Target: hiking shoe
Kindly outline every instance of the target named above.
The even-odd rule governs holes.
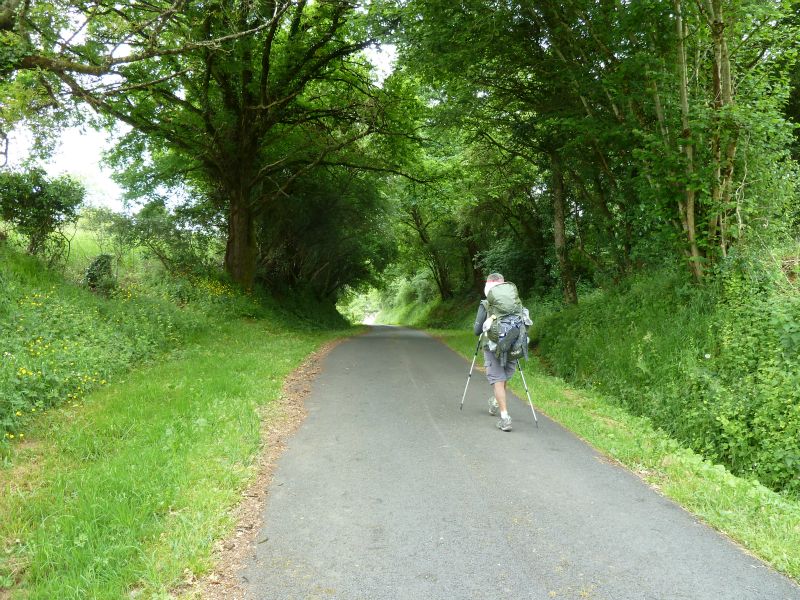
[[[507,432],[512,430],[511,417],[505,417],[507,418],[502,418],[497,422],[497,426],[501,431],[505,431]]]
[[[489,413],[492,417],[493,416],[497,415],[499,410],[499,406],[497,401],[495,397],[491,397],[488,401],[489,407]]]

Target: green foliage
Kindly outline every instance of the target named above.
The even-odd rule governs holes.
[[[394,300],[394,306],[407,305],[415,303],[428,304],[438,297],[436,285],[428,271],[420,271],[409,280],[401,280],[397,295]]]
[[[360,292],[351,289],[342,297],[337,305],[337,310],[351,323],[361,323],[367,320],[373,320],[380,310],[380,293],[376,288],[371,288],[367,290]]]
[[[65,225],[76,221],[79,208],[85,198],[85,190],[82,184],[68,176],[63,176],[49,179],[42,169],[37,168],[24,172],[0,171],[0,218],[12,224],[16,230],[28,239],[28,253],[33,254],[42,254],[45,250],[48,239]]]
[[[720,276],[721,294],[712,333],[716,343],[708,368],[715,376],[713,384],[709,384],[708,377],[697,378],[692,382],[697,399],[714,408],[714,428],[694,438],[739,473],[753,474],[770,487],[800,493],[800,482],[797,477],[800,467],[800,371],[797,358],[800,347],[800,295],[797,288],[789,285],[780,264],[752,260],[745,256],[736,256]]]
[[[137,245],[135,236],[127,234],[130,226],[128,217],[106,208],[86,207],[81,210],[76,235],[78,237],[85,235],[92,239],[92,244],[85,240],[78,239],[79,245],[78,250],[93,246],[92,256],[99,254],[110,254],[114,259],[115,267],[118,267],[125,257],[133,253]]]
[[[800,340],[800,300],[779,267],[738,257],[727,261],[714,289],[685,288],[674,274],[632,278],[621,288],[586,298],[580,306],[549,314],[535,323],[534,335],[541,357],[557,374],[615,398],[635,414],[649,417],[652,422],[714,462],[723,463],[738,475],[755,477],[773,489],[800,494],[800,483],[796,477],[800,455],[800,426],[797,345]]]
[[[398,38],[402,65],[427,86],[443,158],[460,152],[465,170],[458,175],[466,190],[452,210],[463,221],[481,223],[489,235],[463,231],[475,244],[483,264],[499,263],[518,271],[517,282],[542,294],[556,275],[567,279],[570,265],[579,277],[605,282],[616,281],[639,268],[684,263],[688,247],[694,247],[698,280],[704,268],[723,260],[728,249],[755,237],[779,240],[789,212],[796,214],[794,166],[786,159],[792,129],[780,113],[788,92],[787,79],[796,61],[796,20],[791,3],[754,0],[723,4],[718,28],[705,10],[712,4],[682,1],[653,0],[625,4],[579,0],[573,2],[499,3],[480,1],[456,4],[442,0],[419,0],[405,5],[408,13]],[[557,269],[545,241],[552,240],[553,195],[562,188],[566,207],[567,259]],[[731,98],[723,98],[715,54],[720,35],[730,51]],[[693,82],[684,90],[677,61],[680,43],[686,44],[687,67]],[[530,254],[509,259],[512,248],[502,254],[494,248],[512,238]],[[691,33],[684,43],[676,32],[676,6],[682,6],[683,23]],[[460,138],[442,136],[443,128],[458,128]],[[689,220],[686,207],[689,197],[693,203]],[[685,116],[682,90],[686,92]]]
[[[112,266],[113,260],[113,256],[106,254],[101,254],[94,258],[85,271],[84,282],[91,290],[106,294],[110,292],[115,285]]]
[[[431,273],[426,269],[421,269],[410,277],[394,274],[382,288],[379,295],[379,307],[386,315],[388,311],[404,310],[415,307],[429,305],[441,299]]]
[[[554,278],[545,268],[541,261],[541,256],[527,244],[521,242],[515,237],[508,236],[497,240],[491,247],[479,253],[475,259],[484,274],[496,272],[502,273],[506,280],[514,282],[522,294],[534,292],[543,293],[553,284]]]
[[[381,273],[396,254],[395,240],[390,226],[387,203],[372,177],[344,170],[331,169],[308,175],[293,187],[292,192],[274,203],[274,211],[264,215],[259,221],[258,234],[260,262],[257,281],[277,295],[308,292],[320,300],[335,301],[346,289],[377,284]]]
[[[146,204],[134,215],[94,215],[97,229],[111,237],[116,245],[122,248],[142,247],[146,254],[157,259],[171,274],[202,274],[214,271],[221,264],[222,240],[218,230],[204,227],[195,220],[193,212],[187,206],[172,210],[167,208],[163,200],[155,200]]]
[[[471,328],[478,302],[478,296],[474,293],[459,294],[448,300],[441,299],[428,271],[422,270],[410,279],[397,275],[377,296],[378,309],[375,322],[401,325],[442,327],[449,326],[461,326]]]
[[[92,390],[107,383],[134,364],[155,358],[165,350],[174,347],[199,328],[206,328],[221,320],[244,317],[259,317],[265,314],[265,300],[240,293],[236,287],[206,276],[170,277],[163,273],[124,278],[107,298],[74,286],[57,273],[47,270],[35,259],[22,256],[5,247],[0,248],[0,328],[0,337],[4,340],[3,355],[0,359],[0,427],[6,441],[16,435],[35,414],[56,405],[78,403]],[[305,306],[305,321],[298,320],[299,326],[314,320],[314,308]]]
[[[800,161],[800,129],[797,127],[800,126],[800,63],[795,63],[790,75],[790,94],[784,110],[785,117],[794,124],[794,137],[791,147],[792,156],[795,161]]]

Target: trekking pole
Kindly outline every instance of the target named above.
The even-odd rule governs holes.
[[[478,340],[470,369],[464,391],[462,397],[460,406],[460,410],[463,410],[463,406],[467,391],[471,376],[473,371],[481,341],[483,333],[479,336]]]
[[[522,368],[521,363],[519,371],[521,375],[523,383],[532,412],[535,423],[537,428],[539,427],[537,418],[532,402],[531,398]]]

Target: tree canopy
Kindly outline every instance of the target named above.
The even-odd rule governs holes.
[[[566,302],[577,302],[579,283],[613,281],[642,266],[673,261],[698,283],[708,278],[738,245],[797,234],[796,165],[791,155],[797,91],[797,2],[792,0],[609,0],[463,1],[221,0],[199,3],[154,0],[130,3],[2,0],[0,7],[1,130],[23,119],[45,127],[73,118],[75,105],[90,106],[105,123],[123,122],[132,127],[111,157],[131,195],[155,198],[179,189],[186,205],[225,234],[225,269],[239,284],[304,282],[325,298],[348,286],[369,282],[392,260],[409,273],[425,270],[444,299],[461,289],[477,289],[486,270],[505,269],[527,289],[548,289],[557,282]],[[399,47],[399,61],[386,81],[378,80],[364,51],[387,42]]]

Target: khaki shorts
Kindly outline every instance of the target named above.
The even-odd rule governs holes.
[[[505,367],[500,366],[500,360],[496,357],[494,353],[484,348],[484,363],[486,370],[486,375],[490,385],[492,385],[497,382],[506,381],[512,377],[516,370],[517,364],[517,360],[511,360],[507,361]]]

